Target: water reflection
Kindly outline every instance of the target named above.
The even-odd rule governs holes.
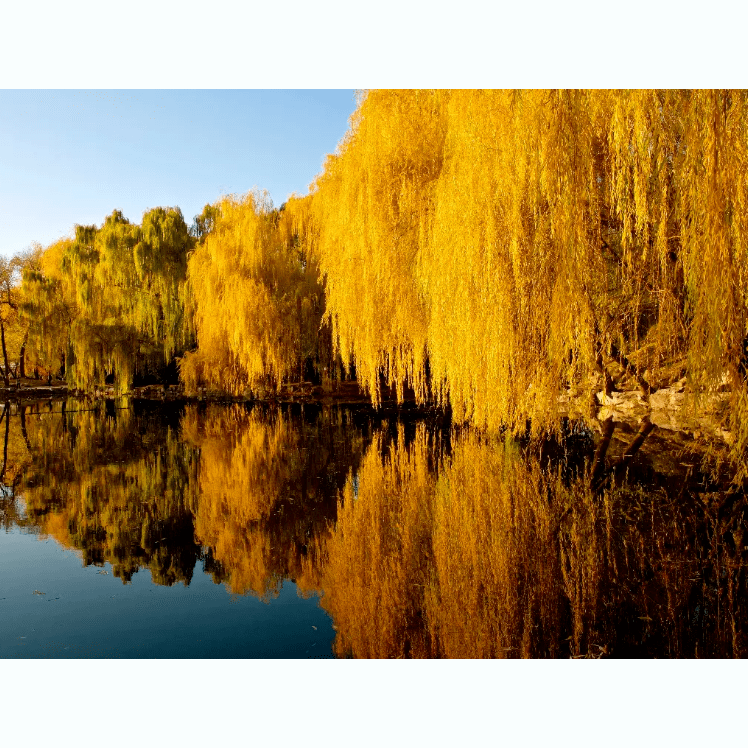
[[[73,405],[63,409],[57,402],[55,410],[27,414],[25,419],[30,448],[29,463],[20,478],[19,492],[24,496],[27,521],[64,546],[80,551],[85,565],[111,563],[115,575],[127,582],[140,568],[148,568],[157,584],[189,583],[201,549],[194,539],[193,515],[197,502],[198,451],[178,437],[178,417],[168,412],[143,412],[137,415],[128,408],[101,410]]]
[[[745,499],[718,493],[671,497],[663,488],[624,486],[596,493],[583,473],[571,479],[531,456],[518,454],[516,446],[463,433],[434,472],[428,466],[438,446],[424,429],[410,446],[393,442],[383,460],[377,442],[366,455],[359,475],[357,499],[349,479],[334,531],[321,540],[323,604],[340,628],[335,647],[338,656],[385,657],[456,657],[743,656],[745,652],[746,594]]]
[[[385,420],[368,412],[316,407],[254,408],[242,406],[90,406],[72,401],[16,409],[1,422],[5,443],[0,521],[48,536],[81,554],[84,564],[109,564],[124,583],[145,567],[158,585],[189,584],[196,564],[233,593],[273,598],[285,579],[293,579],[302,594],[316,594],[338,629],[333,649],[338,656],[389,657],[744,656],[746,608],[745,498],[741,493],[720,492],[696,483],[675,489],[651,475],[647,483],[595,490],[583,469],[568,469],[516,444],[395,419]]]
[[[197,477],[200,498],[194,516],[196,538],[210,551],[221,570],[213,572],[216,580],[224,581],[232,592],[241,594],[249,592],[262,596],[277,594],[284,578],[291,578],[309,589],[300,561],[309,553],[310,540],[323,530],[328,519],[335,516],[337,491],[343,487],[348,472],[356,468],[363,449],[363,434],[339,411],[308,411],[303,415],[233,406],[211,408],[202,412],[193,407],[186,411],[182,423],[184,441],[200,450],[200,466]]]

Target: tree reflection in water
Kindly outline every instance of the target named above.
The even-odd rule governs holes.
[[[3,524],[54,537],[61,545],[79,551],[85,564],[109,564],[125,583],[140,569],[149,568],[155,584],[190,583],[196,562],[232,593],[274,597],[284,579],[294,579],[301,594],[319,594],[338,631],[333,649],[339,656],[384,657],[745,656],[746,616],[745,500],[742,493],[712,490],[695,482],[673,490],[652,475],[646,484],[620,484],[595,491],[585,469],[539,459],[536,450],[466,431],[450,433],[409,422],[385,422],[368,412],[317,407],[182,406],[91,407],[74,401],[14,410],[9,420],[1,514]]]
[[[308,555],[312,538],[320,532],[335,512],[337,492],[343,487],[349,470],[356,467],[363,449],[363,436],[342,411],[326,411],[292,415],[276,410],[269,412],[237,406],[226,408],[218,406],[202,412],[193,407],[187,410],[182,423],[185,440],[199,448],[201,457],[198,478],[200,499],[195,512],[195,532],[203,546],[210,548],[222,571],[215,579],[222,579],[233,593],[251,592],[259,596],[276,595],[284,578],[291,578],[304,585],[301,559]]]
[[[202,558],[204,570],[237,594],[276,595],[283,579],[303,576],[300,559],[310,552],[311,539],[334,515],[338,491],[343,488],[349,469],[355,468],[364,448],[363,433],[345,412],[308,408],[307,412],[253,409],[243,406],[164,408],[146,404],[117,410],[110,401],[105,409],[83,407],[80,403],[56,404],[52,412],[43,406],[25,416],[29,441],[26,465],[16,481],[17,493],[25,499],[27,524],[66,547],[81,551],[84,564],[112,563],[114,574],[127,582],[139,568],[149,568],[156,584],[189,583],[197,560]],[[16,503],[8,502],[8,522],[19,523]]]
[[[483,439],[469,432],[454,438],[450,456],[443,455],[435,471],[428,467],[439,447],[424,428],[409,447],[400,438],[386,449],[376,440],[365,456],[360,473],[346,484],[336,526],[328,536],[320,538],[322,602],[339,627],[334,649],[339,656],[382,657],[416,657],[701,656],[745,656],[746,607],[746,563],[742,535],[746,522],[744,498],[720,493],[672,496],[662,488],[627,485],[594,492],[584,472],[570,478],[504,441]]]
[[[177,413],[146,410],[137,414],[128,408],[108,408],[104,411],[73,402],[63,409],[58,401],[53,412],[41,411],[26,418],[31,454],[30,463],[20,479],[19,491],[25,499],[27,517],[43,534],[53,536],[61,545],[80,550],[85,565],[111,563],[115,575],[127,582],[140,568],[149,568],[155,583],[169,585],[179,582],[189,583],[201,548],[195,543],[192,518],[196,502],[198,451],[179,438],[179,418]]]

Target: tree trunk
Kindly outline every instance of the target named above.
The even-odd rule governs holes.
[[[7,464],[9,435],[10,403],[6,402],[4,406],[3,415],[6,421],[2,468],[0,471],[0,484],[4,481]],[[2,417],[0,417],[0,422],[2,422]],[[0,330],[2,330],[1,325]]]
[[[629,465],[651,431],[655,428],[648,416],[642,421],[638,432],[626,449],[623,455],[611,471],[614,477],[625,473]]]
[[[603,426],[602,436],[595,453],[590,471],[591,483],[595,486],[600,483],[605,471],[605,459],[615,427],[612,415],[604,421]]]
[[[9,388],[9,367],[4,328],[4,322],[0,316],[0,338],[2,345],[2,349],[4,364],[4,383],[6,388]]]
[[[303,329],[302,306],[301,296],[297,296],[297,320],[299,335],[299,347],[298,351],[299,367],[299,383],[304,382],[303,369],[304,364],[303,359]]]
[[[19,372],[20,378],[26,378],[25,365],[25,355],[26,347],[28,339],[28,332],[26,332],[21,347],[19,357],[19,364],[20,370]]]

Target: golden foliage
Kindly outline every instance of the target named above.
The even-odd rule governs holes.
[[[29,326],[29,356],[31,364],[40,366],[49,371],[57,371],[60,367],[71,325],[77,314],[77,308],[74,302],[74,287],[71,278],[62,271],[63,258],[73,243],[73,239],[61,239],[44,249],[36,266],[27,268],[24,273],[21,290],[22,296],[21,311]]]
[[[321,319],[324,299],[315,262],[309,257],[299,233],[306,202],[292,198],[281,211],[274,211],[268,195],[255,192],[240,198],[227,197],[217,204],[212,228],[195,251],[189,263],[190,310],[198,343],[197,351],[188,353],[181,361],[180,372],[188,390],[207,385],[240,395],[246,389],[264,386],[277,387],[292,374],[299,375],[305,361],[318,355]]]
[[[558,425],[559,397],[568,388],[587,393],[601,389],[600,378],[634,372],[644,390],[665,380],[682,359],[697,395],[729,383],[733,399],[727,427],[733,434],[733,453],[743,461],[748,447],[748,256],[748,94],[744,91],[380,91],[362,94],[348,132],[307,195],[274,210],[266,192],[225,198],[197,216],[194,231],[201,241],[186,265],[193,242],[177,209],[155,209],[137,227],[115,211],[100,228],[77,226],[75,238],[55,243],[26,275],[23,288],[30,354],[52,370],[65,361],[71,382],[88,388],[114,373],[123,387],[135,374],[190,348],[192,332],[198,341],[180,362],[186,389],[209,386],[240,394],[248,389],[271,389],[312,367],[334,373],[332,344],[378,404],[382,382],[395,387],[400,398],[412,386],[420,403],[430,399],[451,406],[457,422],[468,421],[479,428],[524,430],[529,418],[535,433]],[[593,400],[585,395],[579,402],[589,415]]]
[[[748,442],[748,399],[745,386],[746,274],[748,95],[745,91],[372,91],[364,98],[336,155],[329,158],[311,193],[316,243],[327,291],[327,315],[333,323],[335,342],[377,401],[380,375],[402,391],[409,382],[423,402],[429,372],[433,397],[452,404],[456,417],[493,430],[503,424],[520,431],[530,417],[536,430],[555,424],[560,392],[569,385],[588,386],[622,352],[632,358],[646,341],[649,354],[642,367],[653,382],[665,360],[687,355],[692,383],[706,391],[729,373],[736,401],[731,418],[739,454]]]
[[[337,155],[328,158],[324,171],[313,186],[312,213],[315,226],[315,246],[326,281],[327,317],[332,321],[334,340],[345,361],[355,363],[357,377],[367,388],[376,404],[379,400],[379,378],[381,373],[402,392],[407,379],[425,396],[423,375],[428,317],[428,310],[417,283],[417,259],[431,205],[432,184],[441,171],[444,134],[443,95],[437,92],[370,92],[352,119],[350,134],[341,142]]]

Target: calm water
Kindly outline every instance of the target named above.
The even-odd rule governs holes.
[[[562,462],[552,449],[540,455],[515,443],[446,430],[439,422],[410,415],[318,406],[254,407],[104,403],[92,405],[73,400],[11,409],[0,423],[3,451],[0,550],[0,657],[19,657],[646,657],[741,656],[745,655],[747,538],[744,496],[715,491],[694,475],[690,484],[656,473],[643,457],[634,476],[647,478],[606,492],[592,490],[581,469],[594,445],[580,432]]]

